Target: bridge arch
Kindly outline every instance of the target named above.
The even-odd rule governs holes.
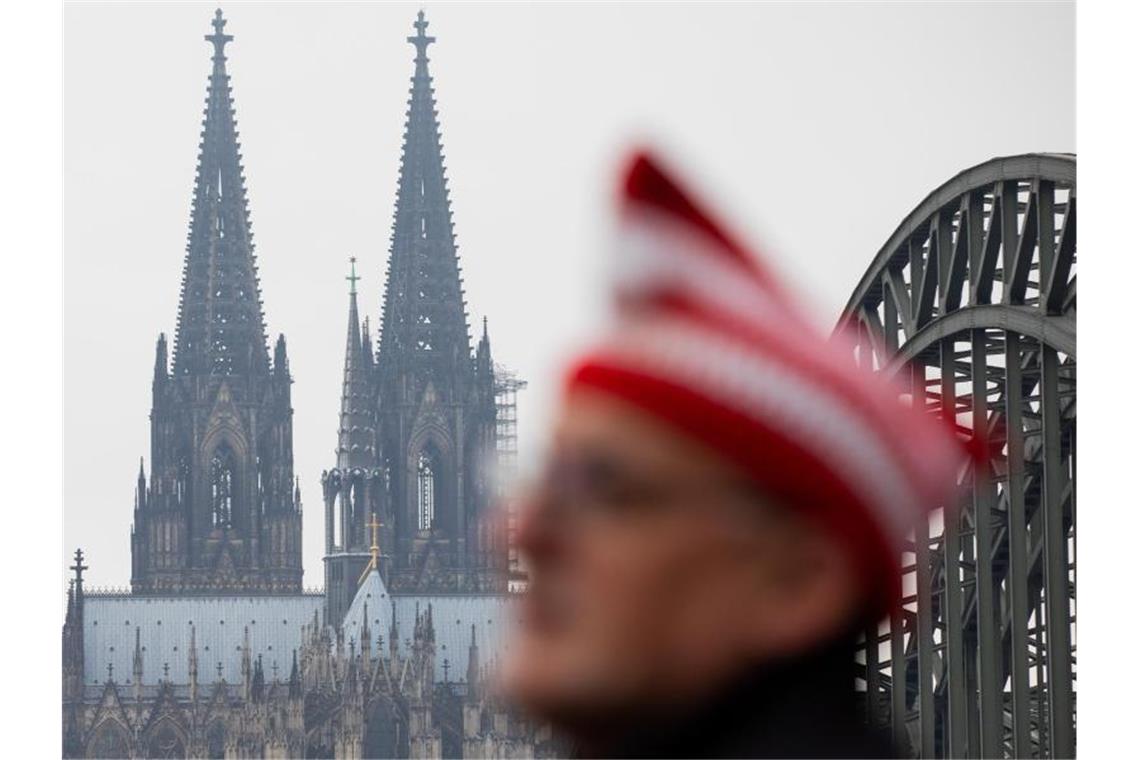
[[[918,526],[910,550],[903,555],[905,608],[868,634],[858,656],[870,720],[893,727],[897,742],[922,757],[1075,755],[1076,303],[1076,157],[1069,154],[1028,154],[994,159],[965,170],[931,192],[903,220],[875,255],[845,307],[837,328],[854,336],[856,362],[899,380],[912,401],[932,410],[951,410],[964,436],[983,436],[992,443],[990,461],[963,474],[957,503],[949,514],[941,507],[927,524]]]

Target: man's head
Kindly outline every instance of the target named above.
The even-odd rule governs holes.
[[[528,562],[532,581],[521,603],[521,623],[504,676],[506,687],[516,698],[546,716],[567,724],[622,718],[632,712],[698,699],[744,667],[798,654],[840,632],[851,623],[863,599],[846,551],[819,525],[768,497],[722,458],[639,409],[607,395],[585,390],[569,395],[561,409],[548,470],[523,507],[517,541]]]
[[[519,547],[529,560],[532,587],[522,603],[523,621],[504,675],[507,688],[524,703],[567,726],[579,721],[594,730],[602,719],[701,698],[742,668],[808,653],[885,610],[899,595],[899,558],[904,534],[947,496],[963,454],[949,427],[934,422],[921,405],[901,405],[898,388],[854,363],[868,348],[844,334],[822,336],[762,263],[737,242],[648,158],[638,155],[624,177],[614,323],[609,333],[571,366],[549,466],[520,518]]]

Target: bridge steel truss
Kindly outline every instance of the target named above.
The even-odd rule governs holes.
[[[929,411],[951,410],[963,435],[985,437],[991,454],[984,466],[962,468],[957,504],[942,505],[916,532],[902,559],[904,607],[867,634],[857,657],[858,680],[865,688],[868,719],[892,729],[899,744],[918,757],[1071,757],[1075,756],[1076,306],[1076,158],[1067,154],[1033,154],[994,159],[962,172],[929,194],[901,223],[875,257],[846,306],[839,328],[856,331],[858,364],[894,377]]]

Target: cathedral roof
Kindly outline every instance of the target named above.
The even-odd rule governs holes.
[[[176,684],[187,684],[190,640],[193,626],[199,666],[199,683],[207,684],[217,680],[217,663],[222,663],[222,676],[230,683],[241,683],[241,649],[247,628],[252,658],[262,655],[267,669],[276,661],[282,681],[287,679],[294,649],[301,649],[303,627],[323,605],[323,596],[315,594],[268,596],[210,596],[156,597],[123,595],[115,596],[86,595],[84,602],[84,680],[87,685],[107,679],[109,664],[115,682],[122,684],[131,679],[137,629],[142,655],[144,684],[154,684],[165,678]]]
[[[302,629],[324,605],[322,595],[159,597],[123,595],[87,595],[84,604],[84,683],[89,686],[102,683],[110,673],[117,683],[125,684],[132,679],[136,634],[141,648],[144,685],[152,686],[167,678],[174,684],[187,684],[191,632],[193,628],[199,666],[199,682],[206,685],[217,680],[219,662],[222,676],[229,684],[241,683],[242,646],[247,629],[252,659],[261,655],[268,671],[276,662],[281,681],[287,680],[293,651],[302,647]],[[389,594],[378,571],[372,570],[361,585],[343,623],[344,640],[355,640],[358,652],[366,604],[373,655],[387,656],[393,618],[398,632],[398,651],[401,657],[410,657],[417,612],[423,614],[431,607],[436,644],[435,681],[458,680],[464,671],[473,624],[476,644],[487,658],[506,650],[511,600],[506,594]],[[382,650],[376,650],[377,637],[383,637]]]
[[[361,583],[345,616],[342,625],[346,641],[351,636],[359,642],[360,637],[359,632],[364,621],[365,612],[367,608],[370,631],[374,640],[376,635],[387,636],[391,621],[391,600],[380,573],[375,569],[371,569]]]
[[[491,658],[504,652],[509,644],[507,635],[512,603],[508,594],[389,594],[379,572],[373,569],[361,584],[342,624],[345,641],[355,640],[358,648],[364,621],[364,609],[367,604],[367,620],[374,656],[388,653],[393,616],[399,633],[398,650],[401,657],[410,656],[417,613],[425,614],[430,606],[436,642],[435,663],[435,682],[460,680],[466,666],[473,625],[475,630],[475,642],[483,656]],[[383,637],[382,651],[377,653],[377,637]]]

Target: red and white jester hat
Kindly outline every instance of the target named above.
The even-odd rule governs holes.
[[[644,410],[711,448],[743,471],[779,503],[809,513],[844,541],[882,611],[898,600],[902,541],[931,508],[946,504],[966,451],[944,419],[918,411],[900,398],[900,389],[854,364],[854,345],[845,335],[827,337],[813,326],[755,253],[742,246],[645,154],[636,154],[625,173],[621,191],[615,291],[617,322],[612,332],[572,365],[566,378],[568,394],[584,388],[608,393]]]

